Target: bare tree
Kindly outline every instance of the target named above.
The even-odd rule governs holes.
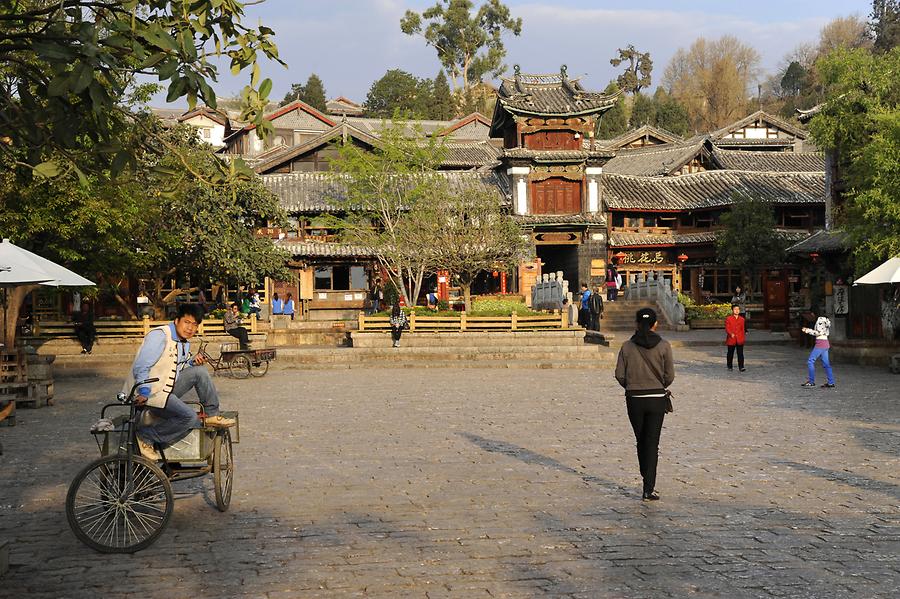
[[[709,41],[702,37],[697,39],[688,50],[681,48],[676,52],[665,71],[663,83],[670,93],[688,108],[694,128],[698,130],[717,129],[741,117],[746,112],[751,94],[751,85],[755,89],[759,71],[760,56],[756,50],[732,36],[724,36],[717,40]]]

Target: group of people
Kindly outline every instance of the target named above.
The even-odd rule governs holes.
[[[592,292],[586,282],[582,282],[581,287],[581,295],[578,316],[578,325],[589,330],[600,331],[599,321],[601,320],[604,309],[603,301],[598,287]]]
[[[295,304],[293,298],[292,293],[287,293],[286,298],[281,300],[278,293],[273,293],[271,304],[271,312],[273,316],[277,316],[281,315],[290,317],[291,321],[294,319],[295,311]]]

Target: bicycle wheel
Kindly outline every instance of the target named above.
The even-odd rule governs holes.
[[[242,379],[247,378],[250,372],[250,359],[245,355],[237,355],[232,360],[230,364],[230,372],[234,378]]]
[[[66,513],[69,524],[77,538],[91,548],[104,553],[132,553],[148,547],[159,537],[169,522],[173,507],[173,496],[170,482],[160,468],[143,457],[132,456],[130,466],[126,455],[113,455],[96,460],[84,468],[75,478],[69,488],[66,500]]]
[[[233,476],[233,456],[230,430],[226,429],[215,437],[214,446],[213,465],[214,483],[216,504],[219,511],[226,512],[230,504]]]
[[[269,360],[264,360],[260,361],[254,364],[251,359],[250,374],[256,377],[260,377],[264,376],[267,372],[269,367]]]

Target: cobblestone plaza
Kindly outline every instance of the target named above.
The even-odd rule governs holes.
[[[720,348],[676,348],[675,413],[667,417],[662,437],[658,487],[663,501],[642,503],[633,439],[621,394],[608,365],[589,370],[443,369],[274,370],[258,381],[217,378],[225,408],[241,410],[241,443],[236,446],[235,492],[229,513],[215,511],[210,480],[177,482],[174,516],[160,540],[136,555],[99,555],[76,541],[65,520],[64,503],[68,482],[98,452],[87,430],[122,381],[70,378],[57,381],[55,407],[19,411],[17,426],[0,430],[5,453],[0,471],[0,538],[10,542],[10,570],[0,580],[0,596],[18,598],[105,597],[584,597],[895,597],[900,595],[900,425],[898,377],[878,368],[835,364],[838,389],[802,389],[806,352],[791,347],[747,348],[748,372],[727,374]]]

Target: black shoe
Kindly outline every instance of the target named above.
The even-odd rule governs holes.
[[[835,388],[835,384],[830,383],[826,383],[821,386],[823,388]]]
[[[645,501],[655,501],[660,499],[659,495],[655,490],[650,492],[644,492],[642,495],[642,499]]]
[[[728,367],[727,370],[729,371],[733,371],[733,368],[732,367]]]
[[[815,384],[815,383],[808,381],[801,385],[801,387],[810,388],[817,386]]]
[[[740,372],[745,372],[746,370],[747,369],[742,367],[740,368],[739,369]]]

